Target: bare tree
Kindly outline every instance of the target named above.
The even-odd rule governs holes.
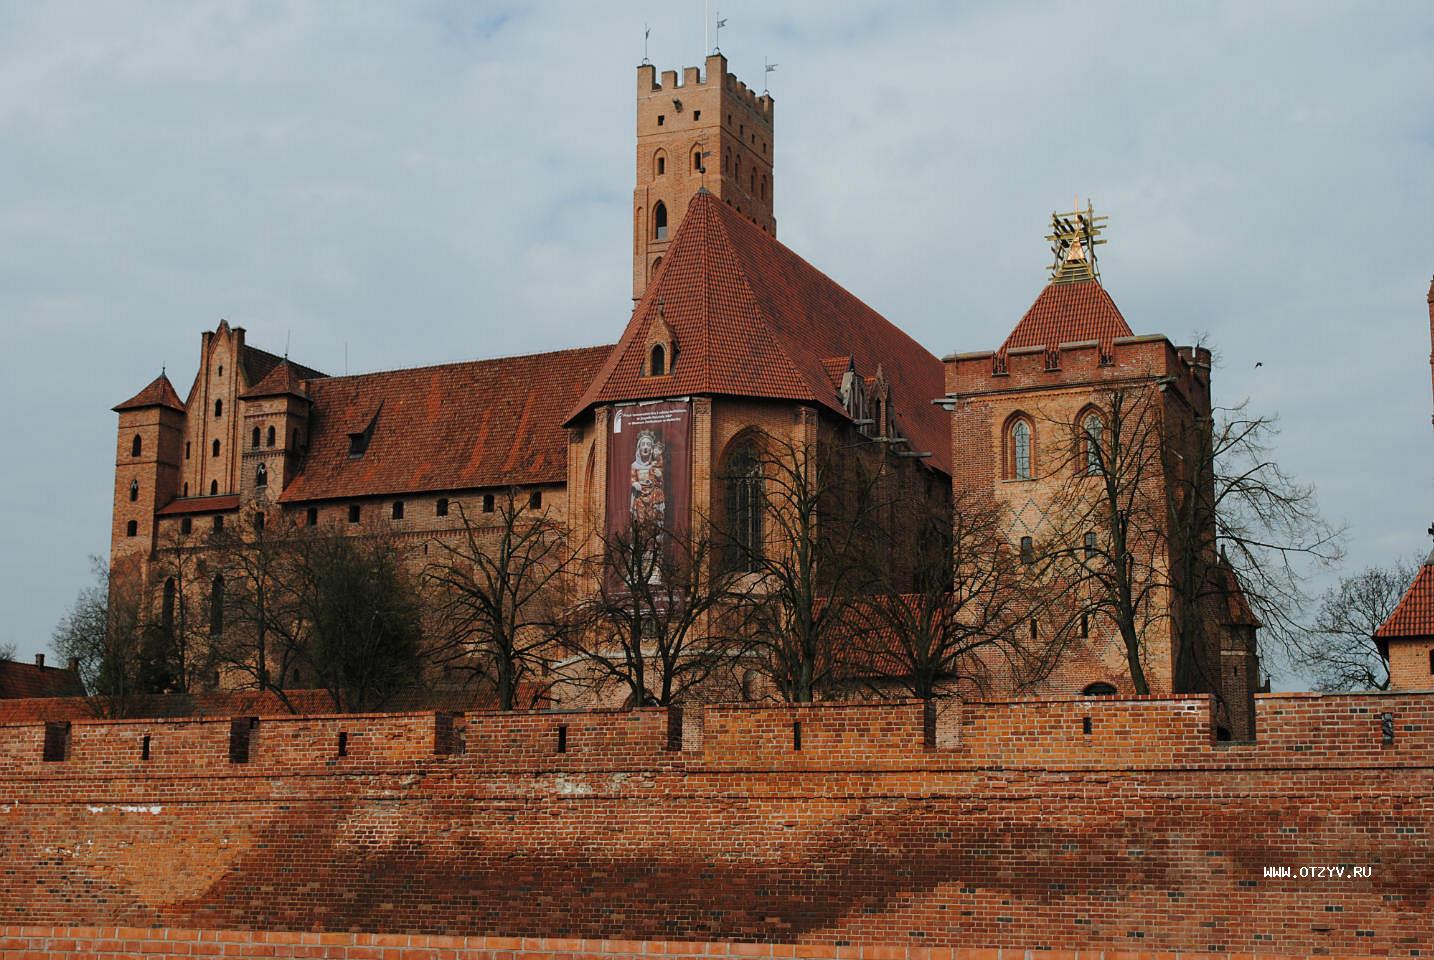
[[[575,606],[572,627],[565,636],[565,646],[591,668],[597,686],[615,685],[627,692],[627,704],[635,706],[663,706],[681,702],[721,672],[734,670],[747,643],[739,622],[747,607],[734,603],[725,578],[711,576],[712,540],[704,534],[681,536],[652,520],[641,520],[603,539],[591,572],[594,594]]]
[[[1419,571],[1421,561],[1411,558],[1386,566],[1371,566],[1355,574],[1341,578],[1321,595],[1315,620],[1292,649],[1292,662],[1312,674],[1317,689],[1329,691],[1385,690],[1389,684],[1388,665],[1373,640],[1373,634],[1392,614]]]
[[[151,597],[150,621],[153,629],[147,633],[155,639],[156,657],[162,663],[163,681],[157,685],[166,692],[188,693],[197,689],[215,662],[215,651],[210,639],[206,609],[210,584],[204,574],[206,545],[204,538],[176,525],[162,532],[151,567],[150,578],[156,597]]]
[[[439,555],[425,566],[424,578],[436,591],[440,634],[431,652],[436,660],[468,671],[493,687],[501,710],[532,706],[532,702],[518,702],[525,689],[535,696],[544,691],[555,635],[562,622],[566,581],[572,562],[564,530],[545,508],[541,513],[526,506],[526,498],[514,488],[500,500],[490,522],[481,522],[455,501],[462,526],[455,539],[437,538],[431,542]]]
[[[145,625],[142,615],[142,590],[137,571],[123,570],[113,577],[110,567],[102,557],[91,557],[95,583],[82,589],[73,606],[57,626],[52,638],[52,647],[61,658],[75,661],[96,713],[102,717],[119,718],[127,716],[137,697],[150,691],[142,687],[140,678]]]
[[[851,641],[854,598],[874,592],[881,561],[878,537],[890,479],[886,457],[864,438],[844,445],[802,443],[763,433],[757,444],[755,483],[759,493],[755,506],[761,518],[760,537],[739,529],[731,516],[723,518],[722,531],[728,570],[741,571],[741,578],[728,589],[743,591],[752,663],[788,702],[809,702],[821,691],[834,692],[842,678],[842,647]]]
[[[998,682],[1018,689],[1045,676],[1057,660],[1068,630],[1033,631],[1030,626],[1049,606],[1037,565],[1023,561],[1007,540],[1004,511],[988,497],[968,493],[957,496],[950,514],[920,502],[908,502],[904,523],[893,532],[903,538],[916,563],[909,576],[885,576],[880,581],[882,590],[856,606],[863,622],[853,641],[847,675],[862,677],[882,691],[894,687],[915,698],[927,699],[964,692],[984,692]]]

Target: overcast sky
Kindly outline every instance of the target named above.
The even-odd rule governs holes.
[[[702,2],[637,3],[0,3],[0,398],[8,422],[0,463],[0,607],[7,639],[26,657],[47,648],[52,629],[88,577],[87,555],[108,551],[117,404],[166,367],[182,395],[195,375],[200,334],[223,318],[248,329],[250,342],[336,374],[615,341],[629,315],[634,72],[647,23],[659,71],[702,62]],[[779,238],[939,354],[996,347],[1037,294],[1046,276],[1046,217],[1087,195],[1110,220],[1102,262],[1104,282],[1136,332],[1209,337],[1220,354],[1216,398],[1281,416],[1280,460],[1317,488],[1327,515],[1349,525],[1349,568],[1427,550],[1434,466],[1425,295],[1434,266],[1434,3],[1406,2],[1009,3],[721,2],[723,48],[736,75],[761,89],[763,58],[776,62],[775,203]]]

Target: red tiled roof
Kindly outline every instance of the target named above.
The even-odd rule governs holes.
[[[863,302],[709,192],[694,196],[659,272],[637,306],[621,340],[589,388],[571,410],[569,420],[599,403],[698,394],[813,401],[845,417],[832,377],[831,359],[854,357],[857,369],[869,374],[881,365],[892,387],[898,427],[916,449],[932,453],[928,464],[950,473],[949,418],[929,401],[945,393],[941,361]],[[677,356],[667,377],[640,377],[648,330],[655,321],[659,305],[677,343]]]
[[[298,365],[284,359],[274,366],[263,379],[241,394],[242,398],[249,399],[285,395],[307,396],[303,389],[302,382],[307,377],[301,376]],[[306,379],[315,379],[311,375]]]
[[[156,406],[168,407],[183,412],[185,407],[165,373],[158,377],[132,398],[112,408],[116,412],[140,409]]]
[[[0,699],[83,696],[85,692],[78,672],[65,668],[47,667],[15,661],[0,660]]]
[[[315,379],[327,377],[321,372],[252,346],[244,344],[243,362],[246,382],[252,385],[260,384],[278,365],[285,364],[293,367],[300,379]]]
[[[1430,555],[1390,617],[1374,632],[1374,640],[1387,641],[1391,639],[1420,638],[1434,637],[1434,554]]]
[[[560,483],[566,480],[567,438],[562,419],[613,348],[609,345],[522,356],[307,381],[308,394],[312,402],[309,447],[302,470],[279,497],[284,502],[539,483]],[[350,435],[364,430],[374,423],[365,453],[350,457]]]
[[[1098,281],[1088,280],[1072,283],[1050,283],[1045,287],[1000,348],[1001,353],[1025,347],[1041,346],[1052,351],[1062,343],[1097,341],[1108,351],[1114,338],[1132,336],[1132,331],[1110,296]]]
[[[162,516],[202,513],[213,513],[237,510],[239,505],[239,496],[231,495],[184,498],[176,498],[157,511],[157,515]]]

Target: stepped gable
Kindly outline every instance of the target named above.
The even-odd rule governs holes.
[[[69,668],[60,668],[0,659],[0,699],[67,697],[82,697],[85,693],[83,684],[77,671]]]
[[[926,462],[945,473],[951,472],[947,415],[929,401],[945,393],[941,361],[862,301],[709,192],[699,192],[693,199],[658,274],[638,304],[619,344],[582,398],[570,409],[569,422],[600,403],[702,394],[815,402],[846,418],[832,375],[832,358],[840,357],[868,375],[881,366],[892,386],[897,426],[915,449],[933,454]],[[649,335],[659,313],[674,335],[677,353],[667,376],[642,376]]]
[[[1431,553],[1392,614],[1374,633],[1374,641],[1387,658],[1387,644],[1389,640],[1434,638],[1434,553]]]
[[[1103,352],[1109,354],[1114,339],[1132,336],[1132,331],[1109,294],[1097,280],[1091,279],[1078,282],[1051,282],[1045,287],[1000,348],[999,353],[1003,355],[1012,350],[1033,347],[1054,351],[1063,343],[1098,341]]]
[[[143,409],[156,406],[167,407],[183,413],[186,407],[163,371],[158,377],[133,397],[112,408],[115,412]]]
[[[312,408],[309,447],[303,468],[279,498],[285,502],[540,483],[560,483],[566,480],[567,435],[562,424],[564,415],[613,349],[610,345],[547,353],[306,381]],[[368,433],[367,447],[361,455],[350,454],[350,434]]]
[[[271,368],[267,375],[252,387],[241,394],[241,398],[250,399],[286,395],[307,396],[303,388],[303,379],[315,379],[310,370],[309,375],[299,372],[308,370],[293,363],[285,358]]]

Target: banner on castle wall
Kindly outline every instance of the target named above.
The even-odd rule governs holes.
[[[663,531],[667,551],[671,549],[672,539],[685,540],[690,528],[691,494],[690,446],[692,403],[666,401],[617,407],[610,418],[608,454],[608,476],[605,531],[610,540],[625,535],[633,522],[650,522]]]

